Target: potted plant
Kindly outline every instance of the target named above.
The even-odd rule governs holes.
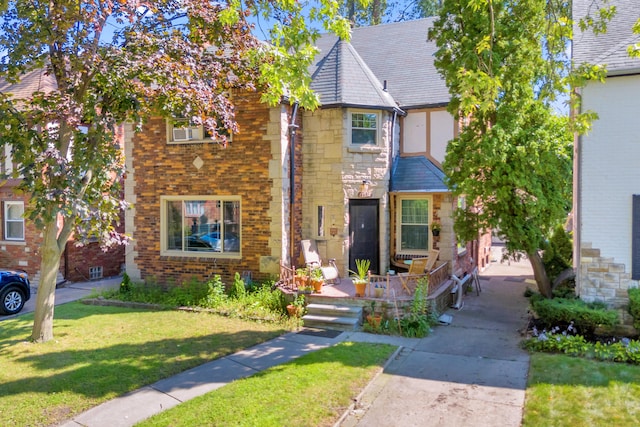
[[[371,264],[370,260],[364,259],[355,259],[356,271],[350,270],[349,271],[352,275],[351,277],[355,286],[356,290],[356,297],[361,297],[365,296],[366,287],[368,283],[368,272]]]
[[[290,317],[301,317],[304,311],[305,305],[305,299],[304,295],[297,295],[291,303],[287,305],[287,310]]]
[[[304,284],[306,285],[299,286],[298,289],[298,293],[301,294],[309,294],[313,293],[314,289],[312,285],[308,284],[310,285]]]
[[[441,226],[439,222],[437,221],[433,221],[431,225],[431,228],[433,236],[439,236],[441,228]]]
[[[295,277],[295,281],[298,288],[299,288],[308,284],[308,269],[306,268],[299,268],[297,269],[296,270]]]
[[[322,274],[322,270],[318,268],[311,270],[311,284],[313,288],[316,293],[321,293],[322,291],[322,287],[324,284],[324,278]]]
[[[367,323],[374,329],[378,329],[380,326],[382,318],[382,314],[376,314],[375,309],[376,302],[375,301],[371,301],[371,312],[367,317]]]
[[[383,298],[386,287],[384,284],[380,283],[376,283],[374,289],[374,297],[377,298]]]

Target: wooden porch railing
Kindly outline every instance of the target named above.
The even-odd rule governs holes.
[[[429,278],[429,289],[428,294],[430,295],[434,293],[438,288],[446,282],[449,278],[448,262],[445,261],[440,265],[434,269],[428,274]]]

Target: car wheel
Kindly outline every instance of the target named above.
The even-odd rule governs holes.
[[[17,313],[22,309],[25,303],[25,299],[23,293],[18,289],[9,287],[3,291],[0,295],[0,299],[1,303],[0,307],[0,311],[5,314],[9,315]]]

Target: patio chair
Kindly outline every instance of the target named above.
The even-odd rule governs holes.
[[[420,258],[413,258],[407,273],[399,273],[398,276],[400,280],[403,289],[410,295],[414,294],[413,293],[412,287],[414,290],[418,280],[426,275],[426,269],[429,262],[429,257],[422,257]],[[432,262],[435,263],[435,260]]]
[[[311,269],[320,269],[324,278],[326,283],[330,282],[335,284],[339,278],[339,272],[334,258],[328,260],[329,265],[322,265],[322,260],[320,257],[315,240],[302,240],[301,245],[306,266]]]

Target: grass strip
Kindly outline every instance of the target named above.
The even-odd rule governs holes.
[[[29,341],[33,320],[33,314],[27,314],[0,322],[0,425],[53,425],[110,399],[207,362],[269,340],[287,331],[279,324],[251,322],[209,314],[166,310],[159,311],[116,307],[86,305],[76,302],[57,306],[54,322],[54,340],[43,344],[34,344]]]
[[[191,400],[142,422],[140,426],[190,426],[197,425],[220,426],[330,426],[334,425],[351,403],[381,369],[396,347],[384,344],[358,343],[346,342],[308,354],[288,363],[276,366],[247,378],[233,382],[217,390]]]
[[[603,362],[561,355],[534,353],[531,357],[531,363],[523,422],[524,427],[553,427],[598,426],[635,427],[640,425],[640,366],[619,363]]]

